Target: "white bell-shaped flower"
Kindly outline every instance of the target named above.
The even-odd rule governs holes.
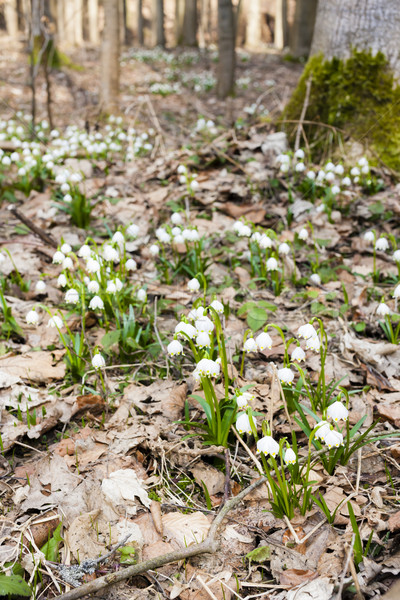
[[[205,348],[209,348],[211,344],[210,335],[206,332],[202,332],[197,335],[196,340],[196,346],[200,348],[201,349]]]
[[[83,245],[82,245],[78,252],[78,256],[84,259],[88,259],[89,258],[91,254],[91,250],[89,246],[90,245],[85,244]]]
[[[348,418],[348,412],[347,408],[343,404],[343,403],[339,401],[335,401],[334,403],[330,405],[327,409],[327,417],[332,419],[333,421],[337,422],[340,420],[346,421]]]
[[[278,248],[278,253],[281,255],[288,255],[290,252],[290,247],[288,243],[284,242],[280,244]]]
[[[86,265],[86,268],[89,273],[98,273],[100,270],[100,264],[96,259],[90,258],[89,258]]]
[[[66,292],[65,297],[65,302],[67,303],[74,304],[78,304],[79,300],[79,293],[76,289],[72,288]]]
[[[46,283],[42,280],[38,280],[35,286],[35,292],[39,294],[43,294],[46,290]]]
[[[257,346],[260,351],[264,350],[266,348],[271,349],[272,347],[272,340],[270,336],[267,332],[263,332],[257,336],[255,340]]]
[[[49,320],[47,324],[47,327],[61,329],[63,326],[63,322],[61,318],[57,315],[53,315]]]
[[[262,453],[265,455],[270,455],[274,458],[279,452],[279,445],[272,437],[267,435],[258,440],[257,445],[257,453]]]
[[[391,310],[389,306],[385,303],[383,301],[381,302],[380,302],[377,308],[376,313],[378,316],[382,316],[384,317],[391,314]]]
[[[285,367],[280,369],[277,372],[278,377],[281,382],[285,384],[291,385],[294,379],[294,374],[289,367]]]
[[[321,345],[320,339],[317,335],[306,340],[306,349],[308,350],[312,350],[319,353]]]
[[[105,367],[105,360],[103,356],[99,353],[95,353],[97,354],[94,354],[91,362],[92,362],[92,364],[93,368],[97,369],[101,369]]]
[[[201,318],[196,320],[195,323],[196,330],[200,333],[204,332],[209,333],[213,331],[214,329],[214,325],[213,321],[206,316],[202,316]]]
[[[292,351],[291,356],[291,360],[292,362],[296,361],[300,362],[304,360],[305,360],[306,356],[304,350],[299,346],[298,346]]]
[[[210,305],[217,313],[222,314],[224,313],[224,305],[219,301],[218,300],[214,300]]]
[[[220,366],[217,362],[210,359],[203,358],[199,362],[196,367],[199,373],[204,376],[213,377],[218,377],[220,374]]]
[[[132,258],[130,258],[126,261],[125,266],[128,272],[129,271],[136,271],[137,269],[137,265],[136,261]]]
[[[299,232],[298,235],[299,239],[303,241],[307,240],[309,236],[309,234],[306,228],[302,228]]]
[[[250,402],[254,399],[254,395],[249,392],[243,392],[243,393],[239,395],[236,399],[238,408],[244,410],[250,406]]]
[[[236,428],[238,432],[242,434],[245,433],[252,433],[251,425],[250,423],[249,416],[245,413],[246,414],[239,415],[236,421]],[[255,428],[257,427],[255,417],[252,417],[252,418]]]
[[[98,282],[94,280],[90,280],[87,285],[87,288],[89,292],[93,294],[97,294],[99,292],[100,286]]]
[[[298,337],[308,340],[307,339],[317,336],[317,332],[313,326],[312,324],[307,323],[307,324],[300,326],[297,333]]]
[[[177,340],[173,340],[167,347],[168,354],[172,357],[176,355],[183,354],[183,347],[181,343]]]
[[[57,281],[57,286],[62,288],[67,286],[67,279],[64,273],[62,273],[58,276]]]
[[[284,460],[285,464],[290,465],[292,465],[296,463],[297,462],[297,458],[296,454],[293,450],[292,448],[287,448],[284,455]]]
[[[256,341],[251,337],[250,337],[246,339],[243,346],[243,351],[248,352],[255,352],[259,349],[258,348]]]
[[[26,315],[25,319],[27,323],[28,324],[33,325],[37,325],[39,321],[39,316],[37,312],[33,309],[32,308]]]
[[[145,289],[141,288],[137,291],[136,295],[139,302],[146,302],[147,297],[147,293]]]
[[[327,421],[322,420],[315,424],[314,429],[315,430],[316,430],[314,437],[323,441],[325,441],[325,439],[328,434],[331,430],[331,426],[330,425]]]
[[[90,300],[89,307],[92,310],[100,309],[98,310],[103,310],[104,308],[104,303],[100,296],[96,295]]]
[[[380,251],[384,251],[388,250],[389,246],[389,243],[386,237],[381,237],[377,239],[375,243],[375,250]]]
[[[194,292],[198,291],[200,288],[200,284],[199,282],[195,277],[188,282],[188,287],[189,291]]]
[[[60,251],[56,251],[53,256],[52,261],[55,264],[62,264],[65,258],[65,255]]]
[[[330,430],[326,437],[324,441],[325,443],[328,447],[330,449],[334,447],[338,448],[339,447],[344,444],[343,443],[343,435],[339,432],[335,430]]]
[[[185,334],[185,336],[187,336],[191,339],[192,339],[198,335],[198,332],[194,326],[190,324],[183,321],[182,321],[176,325],[175,330],[174,330],[176,334]]]

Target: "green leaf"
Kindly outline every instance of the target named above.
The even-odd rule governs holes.
[[[264,562],[270,559],[271,554],[271,550],[269,546],[262,546],[258,548],[256,548],[248,553],[245,557],[249,560],[260,563]]]
[[[8,576],[1,574],[0,577],[0,596],[16,595],[21,596],[31,596],[32,591],[26,582],[20,576],[12,575]]]
[[[108,350],[108,349],[119,341],[121,333],[121,330],[114,330],[110,331],[104,335],[101,341],[102,347],[103,345],[104,350]]]
[[[63,539],[60,533],[61,529],[61,522],[55,530],[52,537],[45,543],[41,550],[45,555],[46,560],[54,562],[58,562],[58,550],[60,542],[64,540]]]
[[[265,308],[252,307],[247,316],[247,322],[249,326],[253,331],[262,328],[268,320],[268,314]]]

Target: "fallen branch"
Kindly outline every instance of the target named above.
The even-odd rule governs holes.
[[[312,81],[310,77],[306,83],[306,92],[304,102],[301,113],[296,133],[295,143],[294,148],[296,152],[299,149],[300,141],[300,135],[303,128],[303,125],[308,106]]]
[[[141,574],[150,570],[154,570],[164,565],[186,559],[198,555],[208,553],[212,554],[216,552],[219,546],[219,542],[217,538],[218,530],[229,511],[233,509],[244,498],[255,489],[265,482],[267,478],[261,478],[246,488],[236,496],[227,502],[211,524],[207,538],[201,543],[192,545],[186,548],[165,554],[126,568],[118,572],[112,573],[98,578],[55,598],[54,600],[76,600],[84,596],[98,591],[131,577]]]
[[[57,249],[58,245],[56,241],[53,237],[45,232],[40,228],[33,223],[33,221],[24,215],[15,207],[11,206],[9,209],[12,214],[16,217],[24,224],[44,242],[49,245]]]

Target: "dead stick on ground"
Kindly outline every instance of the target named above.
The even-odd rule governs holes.
[[[301,113],[299,123],[297,128],[294,148],[296,152],[299,148],[300,142],[300,136],[304,120],[308,106],[312,81],[310,77],[306,83],[306,90],[304,102]]]
[[[55,239],[50,235],[46,233],[41,229],[34,224],[31,220],[21,213],[18,209],[14,207],[10,207],[9,209],[11,213],[15,216],[24,224],[43,241],[47,244],[55,248],[59,247]]]
[[[118,572],[112,573],[96,579],[55,598],[55,600],[76,600],[88,594],[96,592],[105,588],[110,585],[117,583],[131,577],[136,576],[149,570],[153,570],[167,564],[175,562],[205,553],[214,553],[218,550],[219,542],[217,538],[218,530],[227,514],[250,493],[267,480],[264,478],[260,478],[237,495],[228,501],[211,524],[207,538],[201,543],[192,545],[186,548],[165,554],[126,568]]]

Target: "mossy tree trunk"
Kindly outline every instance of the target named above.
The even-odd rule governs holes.
[[[341,0],[319,0],[311,53],[316,54],[322,53],[325,59],[339,58],[346,59],[350,56],[352,49],[370,51],[374,54],[380,51],[385,55],[395,75],[400,76],[400,0],[349,0],[345,2]]]
[[[219,53],[218,74],[217,93],[220,98],[225,98],[232,93],[234,89],[235,75],[235,23],[232,0],[218,0],[218,45]]]

